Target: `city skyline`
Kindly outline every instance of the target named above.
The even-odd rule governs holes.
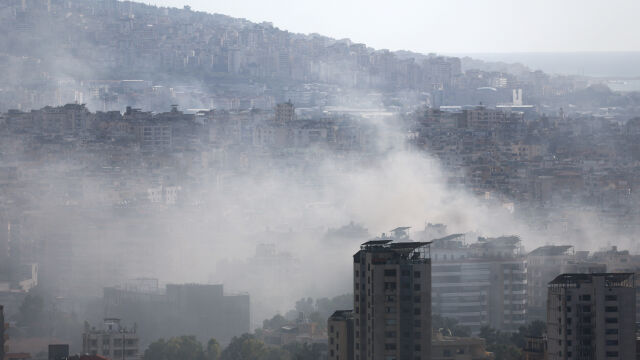
[[[392,50],[406,50],[427,53],[494,53],[545,52],[640,51],[640,40],[634,36],[638,27],[632,15],[640,11],[640,3],[626,0],[616,0],[605,4],[594,0],[582,1],[572,0],[559,3],[548,0],[535,3],[535,7],[526,2],[512,2],[504,0],[494,0],[479,2],[459,0],[440,3],[403,0],[390,7],[384,2],[356,0],[346,3],[333,0],[322,2],[295,2],[288,0],[277,0],[266,3],[250,0],[216,3],[198,0],[188,3],[195,10],[222,14],[258,22],[270,22],[282,29],[299,33],[316,33],[340,39],[345,38],[377,48],[386,48]],[[186,4],[184,0],[147,0],[143,2],[159,6],[180,7]]]

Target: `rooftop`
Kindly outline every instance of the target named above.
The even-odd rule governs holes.
[[[603,277],[605,282],[605,287],[634,287],[634,273],[594,273],[590,274],[582,273],[569,273],[567,274],[561,274],[549,283],[549,287],[573,287],[583,283],[592,283],[594,278]]]

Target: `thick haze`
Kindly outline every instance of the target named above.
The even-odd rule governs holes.
[[[635,17],[640,10],[640,2],[633,0],[614,0],[605,2],[596,0],[578,0],[556,1],[551,0],[529,1],[496,0],[478,1],[469,0],[431,1],[400,0],[395,2],[362,0],[342,1],[337,0],[313,1],[274,0],[269,2],[253,0],[219,1],[197,0],[147,0],[143,2],[163,6],[181,7],[186,4],[197,10],[223,14],[259,22],[264,21],[273,22],[274,26],[294,32],[317,33],[337,38],[348,38],[377,48],[402,49],[428,53],[433,52],[549,52],[602,51],[640,51],[640,39],[636,35],[640,29]]]

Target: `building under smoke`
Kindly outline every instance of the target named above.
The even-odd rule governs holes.
[[[547,322],[548,360],[583,359],[601,360],[610,359],[636,359],[635,304],[634,274],[626,273],[602,273],[598,274],[561,274],[548,284]]]
[[[139,344],[140,342],[137,333],[137,327],[135,324],[133,328],[127,328],[121,325],[120,319],[114,318],[107,318],[99,329],[89,327],[89,324],[85,324],[85,328],[82,335],[83,343],[83,354],[98,355],[111,359],[130,360],[136,360],[140,358]]]
[[[202,342],[214,338],[222,343],[227,343],[234,337],[250,331],[250,300],[248,294],[232,295],[224,294],[223,285],[179,284],[173,284],[167,285],[165,290],[160,289],[147,280],[142,287],[133,287],[121,288],[109,287],[104,289],[104,298],[105,314],[110,317],[125,318],[138,324],[141,336],[141,342],[145,345],[160,338],[167,338],[189,334],[196,335]]]
[[[516,331],[521,326],[525,325],[526,305],[526,260],[520,253],[520,239],[514,235],[496,238],[479,238],[477,242],[470,244],[465,243],[465,234],[455,234],[442,238],[433,240],[431,247],[432,275],[432,293],[433,311],[441,316],[455,319],[462,325],[468,327],[477,334],[484,325],[503,331]]]
[[[355,347],[354,351],[356,360],[375,359],[430,359],[431,353],[431,262],[428,242],[399,242],[395,243],[391,240],[373,240],[362,244],[361,248],[354,256],[354,297]]]

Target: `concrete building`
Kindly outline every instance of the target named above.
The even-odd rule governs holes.
[[[105,314],[111,317],[126,318],[140,325],[141,341],[145,345],[160,338],[168,338],[188,334],[196,335],[200,341],[207,341],[212,337],[221,342],[228,342],[234,337],[250,331],[250,299],[248,294],[224,294],[223,285],[199,284],[168,284],[165,289],[158,288],[157,281],[145,281],[140,287],[122,288],[110,287],[104,288],[104,298]]]
[[[485,350],[485,339],[469,337],[471,338],[462,337],[444,336],[439,333],[436,333],[432,341],[431,360],[484,360],[493,359],[493,355]]]
[[[563,267],[567,265],[574,257],[574,251],[573,246],[567,245],[547,245],[535,249],[527,254],[527,263],[528,267],[527,272],[528,304],[528,319],[544,321],[546,318],[546,297],[547,293],[546,288],[548,283],[563,272]]]
[[[526,307],[526,260],[519,253],[520,239],[514,236],[495,238],[479,238],[476,243],[466,244],[464,234],[455,234],[434,240],[431,246],[432,272],[432,301],[433,311],[444,317],[456,319],[460,324],[469,327],[476,335],[482,326],[488,326],[503,331],[515,331],[525,323]]]
[[[69,356],[69,345],[67,344],[50,344],[48,347],[48,360],[67,360]]]
[[[522,350],[523,360],[547,360],[547,354],[546,339],[543,337],[535,337],[529,336],[525,338],[525,345]]]
[[[548,284],[547,316],[548,360],[583,359],[601,360],[618,359],[633,359],[636,355],[634,273],[601,273],[597,274],[561,274]]]
[[[279,124],[284,124],[288,122],[293,121],[295,117],[295,109],[293,104],[290,100],[289,102],[281,103],[276,105],[275,114],[275,122]]]
[[[354,321],[355,329],[354,348],[355,360],[426,359],[431,358],[431,262],[428,242],[404,242],[394,243],[390,240],[372,240],[361,245],[361,249],[354,256]]]
[[[83,334],[83,353],[86,354],[103,356],[111,359],[136,360],[140,358],[139,347],[139,340],[135,327],[131,329],[121,326],[120,319],[112,318],[104,319],[103,327],[99,329],[86,327]]]
[[[328,357],[329,360],[354,360],[354,315],[352,310],[337,310],[328,318],[328,325],[327,329],[329,350]]]

